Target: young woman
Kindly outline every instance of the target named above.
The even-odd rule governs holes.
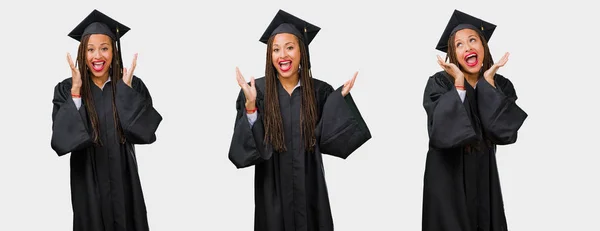
[[[357,75],[335,91],[331,85],[311,77],[308,46],[320,28],[280,10],[275,17],[260,40],[267,44],[267,51],[265,77],[253,79],[249,85],[236,67],[237,81],[241,89],[236,105],[237,114],[233,136],[229,152],[229,158],[238,169],[255,165],[255,230],[266,231],[289,231],[296,230],[325,231],[333,230],[333,223],[324,175],[322,153],[333,155],[344,159],[372,137],[370,132],[362,118],[350,94]]]
[[[76,66],[68,53],[67,58],[73,76],[57,84],[54,90],[53,108],[52,117],[53,121],[51,146],[59,156],[71,153],[71,188],[73,215],[73,230],[91,231],[106,230],[115,230],[140,231],[149,230],[144,199],[138,174],[134,144],[150,144],[156,141],[155,132],[163,117],[153,108],[150,95],[142,80],[133,75],[136,64],[137,54],[134,58],[130,69],[123,68],[119,38],[130,29],[98,11],[94,11],[80,23],[68,36],[80,41]]]
[[[496,72],[501,67],[505,65],[508,59],[508,52],[498,63],[494,63],[487,44],[496,26],[461,12],[455,11],[437,47],[440,51],[447,52],[448,64],[438,56],[438,64],[444,69],[430,77],[425,88],[423,104],[428,116],[429,147],[424,178],[423,213],[422,229],[428,231],[438,230],[467,231],[506,231],[507,228],[495,154],[497,145],[505,145],[515,143],[517,139],[517,132],[528,115],[515,103],[517,97],[512,82]]]

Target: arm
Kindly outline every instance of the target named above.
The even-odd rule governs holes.
[[[156,139],[155,133],[162,120],[162,116],[156,111],[152,104],[152,99],[148,90],[140,78],[134,77],[132,81],[132,87],[127,86],[122,80],[116,81],[117,87],[116,85],[115,101],[121,126],[123,129],[127,141],[134,144],[152,144]]]
[[[488,81],[479,81],[477,85],[477,95],[479,112],[484,131],[487,137],[494,143],[500,145],[513,144],[517,139],[517,133],[519,129],[524,122],[528,115],[516,104],[517,96],[513,84],[507,79],[496,73],[494,82],[497,87],[493,87]]]
[[[342,97],[342,86],[334,92],[332,87],[328,85],[325,89],[322,97],[326,99],[323,108],[321,118],[316,127],[317,131],[315,133],[319,144],[319,148],[322,153],[327,154],[345,159],[372,137],[370,131],[362,117],[350,93]]]
[[[236,109],[237,111],[233,134],[228,155],[229,160],[239,169],[255,165],[271,158],[272,154],[272,149],[265,149],[264,141],[264,129],[262,115],[258,111],[250,115],[246,113],[245,106],[246,99],[242,90],[241,89],[236,102]],[[260,111],[262,108],[262,100],[257,97],[256,104]],[[257,115],[252,124],[251,122],[251,115]]]
[[[429,78],[424,92],[423,105],[428,117],[428,132],[431,146],[442,149],[459,147],[477,138],[477,136],[465,107],[458,92],[452,83],[447,77],[441,74],[437,74]]]
[[[51,146],[54,151],[60,156],[64,155],[71,152],[84,149],[92,145],[92,140],[91,135],[86,129],[87,121],[85,106],[78,109],[71,97],[70,84],[63,82],[55,86],[54,93],[52,119],[52,129]]]

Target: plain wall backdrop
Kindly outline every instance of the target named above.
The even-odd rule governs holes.
[[[520,130],[517,144],[498,147],[497,157],[509,230],[588,230],[596,226],[600,207],[598,134],[600,113],[598,109],[598,23],[600,19],[592,1],[565,1],[561,3],[517,1],[478,2],[470,1],[337,1],[163,1],[159,3],[144,1],[15,1],[1,3],[0,12],[0,106],[0,230],[71,230],[72,216],[69,180],[69,155],[58,157],[50,147],[53,86],[71,75],[65,53],[76,55],[78,42],[66,36],[94,8],[132,28],[121,40],[125,65],[129,67],[134,53],[139,53],[136,75],[143,79],[164,119],[157,132],[157,142],[136,148],[151,230],[253,230],[254,206],[253,187],[254,167],[237,170],[227,157],[235,118],[235,102],[239,89],[235,79],[235,66],[239,67],[247,80],[264,75],[266,46],[258,40],[277,11],[282,9],[323,28],[310,45],[314,76],[338,88],[358,70],[359,75],[351,92],[374,137],[345,160],[330,156],[323,157],[336,230],[420,230],[423,175],[428,142],[425,111],[422,106],[423,91],[428,77],[441,70],[436,61],[436,55],[445,55],[434,49],[454,8],[498,25],[489,43],[494,59],[499,60],[506,51],[511,53],[508,64],[497,72],[513,81],[519,98],[517,103],[530,115]]]

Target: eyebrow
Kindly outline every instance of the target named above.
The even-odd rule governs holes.
[[[474,34],[470,35],[466,38],[468,39],[473,38],[471,37],[479,38]],[[461,41],[463,40],[459,38],[455,38],[455,42],[454,40],[455,43],[459,41]]]
[[[100,44],[100,46],[103,45],[111,45],[109,43],[105,42],[104,42]],[[88,46],[95,46],[92,44],[88,44]]]
[[[295,42],[291,41],[289,42],[288,42],[282,45],[285,46],[291,44],[295,45]],[[273,44],[273,46],[279,46],[279,44]]]

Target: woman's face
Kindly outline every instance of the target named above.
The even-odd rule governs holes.
[[[301,59],[300,49],[299,45],[298,40],[293,34],[287,33],[282,33],[275,35],[272,46],[272,59],[273,65],[277,70],[279,77],[288,78],[298,74],[299,67]]]
[[[102,34],[92,34],[89,39],[86,49],[86,63],[88,67],[91,71],[94,77],[107,77],[109,68],[111,64],[113,56],[113,49],[110,37],[106,35]]]
[[[463,29],[456,32],[454,42],[456,57],[461,68],[464,71],[471,74],[477,74],[481,70],[485,55],[484,48],[483,44],[477,32],[471,29]]]

